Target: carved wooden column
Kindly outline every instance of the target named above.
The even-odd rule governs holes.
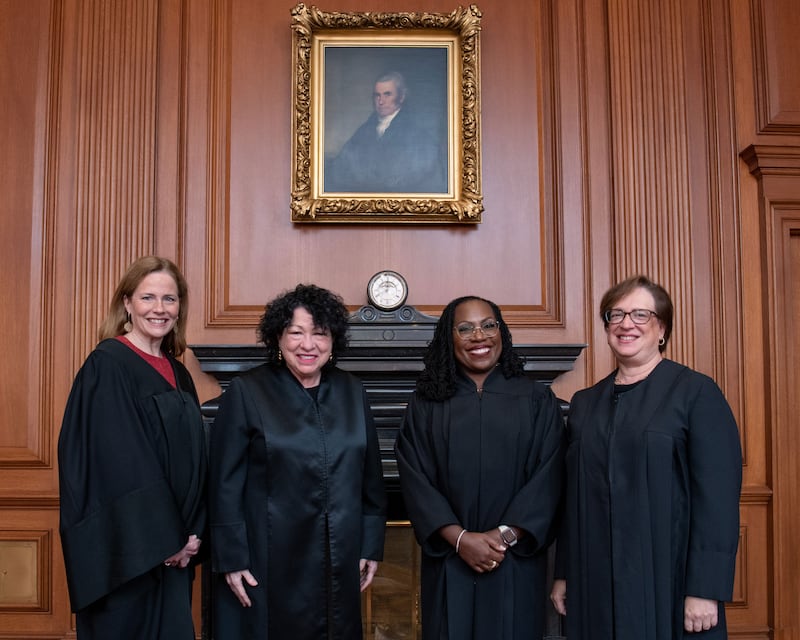
[[[156,162],[158,0],[143,0],[135,2],[84,1],[77,5],[77,64],[74,114],[75,193],[74,212],[75,259],[73,263],[76,299],[72,307],[77,316],[74,321],[73,363],[76,369],[96,341],[96,331],[121,272],[136,258],[154,252]],[[87,310],[93,310],[96,317],[86,317]]]

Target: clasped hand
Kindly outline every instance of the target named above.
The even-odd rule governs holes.
[[[501,539],[497,527],[485,532],[465,532],[461,538],[458,554],[461,559],[477,573],[489,572],[497,568],[504,559],[507,546]]]

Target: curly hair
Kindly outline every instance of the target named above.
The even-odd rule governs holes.
[[[266,362],[279,365],[279,341],[284,331],[292,321],[295,309],[302,307],[310,313],[316,326],[330,331],[332,338],[332,358],[325,366],[333,365],[348,345],[348,323],[349,313],[341,297],[330,291],[312,284],[299,284],[292,290],[286,291],[268,303],[257,327],[258,340],[266,346]]]
[[[523,371],[524,361],[513,348],[512,337],[499,308],[495,303],[477,296],[464,296],[453,300],[445,308],[436,325],[433,338],[429,344],[423,360],[425,367],[417,380],[416,389],[421,396],[429,400],[440,401],[448,399],[455,394],[457,366],[453,344],[453,328],[456,308],[462,303],[475,300],[488,304],[492,310],[495,318],[499,323],[502,349],[499,361],[500,370],[506,378],[524,375]]]
[[[143,280],[150,274],[162,272],[166,273],[174,279],[178,290],[179,306],[179,313],[172,331],[163,338],[162,345],[163,351],[175,357],[181,356],[187,348],[186,328],[188,309],[188,285],[180,270],[172,261],[166,258],[151,255],[139,258],[129,266],[116,288],[109,306],[109,310],[98,331],[98,341],[126,334],[124,326],[129,319],[125,306],[125,300],[130,299]]]

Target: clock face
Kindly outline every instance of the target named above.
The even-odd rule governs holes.
[[[407,297],[408,289],[406,281],[399,273],[392,271],[381,271],[373,276],[369,281],[367,290],[369,302],[378,309],[388,311],[394,310],[402,306]]]

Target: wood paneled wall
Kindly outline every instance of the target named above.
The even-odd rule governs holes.
[[[75,371],[95,342],[95,332],[120,273],[137,255],[154,252],[175,258],[191,283],[190,340],[196,344],[254,343],[257,318],[266,299],[302,280],[336,289],[353,308],[364,304],[366,280],[381,268],[399,269],[410,282],[409,303],[434,315],[453,297],[469,292],[491,297],[505,309],[517,342],[588,343],[575,369],[557,380],[555,388],[565,400],[613,366],[595,310],[603,291],[617,279],[642,270],[666,285],[677,307],[675,334],[667,355],[716,377],[739,419],[745,458],[741,540],[735,599],[729,610],[733,637],[800,639],[800,554],[794,541],[800,518],[797,433],[800,283],[800,17],[795,0],[663,0],[516,0],[478,4],[482,12],[482,158],[485,213],[481,225],[295,225],[290,222],[291,110],[291,1],[231,0],[0,0],[0,38],[6,62],[0,74],[0,120],[4,127],[0,179],[3,232],[0,236],[0,300],[8,314],[2,337],[0,424],[0,638],[61,638],[73,635],[58,536],[56,442],[63,406]],[[456,5],[443,0],[341,0],[321,10],[450,12]]]

